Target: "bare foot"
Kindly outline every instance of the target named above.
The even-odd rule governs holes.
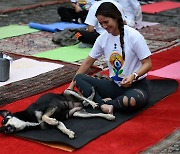
[[[103,104],[102,106],[101,104],[101,109],[104,113],[113,114],[113,105]]]

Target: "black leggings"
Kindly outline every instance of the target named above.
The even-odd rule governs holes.
[[[86,43],[94,45],[95,42],[97,38],[100,34],[95,31],[93,32],[89,32],[84,30],[80,30],[76,32],[76,35],[78,35],[77,39],[81,42],[84,43]]]
[[[72,19],[75,19],[77,23],[78,18],[80,18],[83,24],[85,20],[88,13],[88,12],[87,10],[83,10],[79,12],[76,12],[74,8],[71,8],[59,7],[57,10],[58,13],[61,18],[61,21],[68,22],[72,22]]]
[[[147,83],[145,78],[141,80],[135,82],[134,81],[130,88],[129,86],[128,88],[120,87],[115,83],[113,81],[102,79],[98,79],[87,75],[81,74],[79,74],[75,76],[74,80],[76,84],[77,87],[80,91],[85,97],[89,97],[92,92],[92,88],[93,86],[96,92],[93,100],[101,106],[105,103],[108,104],[113,105],[114,109],[114,110],[125,111],[123,112],[135,111],[144,106],[148,103],[149,96],[149,92]],[[105,98],[109,98],[113,99],[105,102],[101,100]]]

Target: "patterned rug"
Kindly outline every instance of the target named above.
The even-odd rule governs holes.
[[[71,81],[74,76],[76,72],[79,67],[78,65],[62,62],[63,61],[52,60],[41,58],[37,58],[30,56],[23,56],[9,53],[8,55],[14,59],[23,58],[21,57],[31,58],[36,60],[49,62],[58,63],[64,65],[64,67],[53,70],[46,73],[41,74],[31,78],[22,80],[0,87],[0,106],[3,105],[7,104],[20,99],[31,96],[50,89],[53,88],[57,87],[61,85]],[[89,71],[88,74],[92,74],[102,70],[96,67],[92,67]]]
[[[107,69],[107,67],[108,67],[106,63],[105,58],[103,55],[102,57],[98,58],[99,59],[95,61],[94,65],[102,69],[103,70]],[[79,60],[81,61],[77,61],[77,64],[82,64],[84,60]]]
[[[172,46],[176,44],[178,42],[170,42],[164,41],[150,40],[146,40],[146,42],[152,54],[153,53],[154,53],[163,49],[165,49]]]
[[[178,153],[176,154],[180,153],[180,129],[177,129],[176,131],[172,133],[164,139],[158,143],[149,148],[148,148],[142,152],[141,153],[141,154],[145,154],[149,153],[149,154],[153,153],[156,154],[154,153],[158,154],[156,153],[160,154],[161,152],[161,154]]]
[[[180,38],[180,28],[178,27],[173,27],[167,26],[160,24],[157,25],[148,27],[147,27],[140,30],[139,30],[141,34],[145,37],[145,39],[149,40],[164,41],[174,41]]]
[[[0,51],[8,51],[14,53],[25,55],[32,55],[41,52],[53,49],[59,47],[59,45],[53,43],[52,41],[53,33],[41,31],[40,32],[36,32],[28,34],[15,37],[8,38],[0,40]]]

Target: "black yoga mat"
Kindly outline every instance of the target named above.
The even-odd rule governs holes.
[[[69,139],[67,135],[65,135],[57,129],[53,128],[51,128],[44,130],[29,130],[18,132],[14,135],[21,137],[33,140],[44,142],[48,142],[48,143],[52,142],[60,143],[64,143],[71,146],[75,148],[79,148],[85,145],[92,140],[93,140],[99,136],[115,128],[124,122],[132,118],[139,113],[148,108],[152,106],[159,101],[165,97],[176,91],[178,87],[178,83],[176,80],[168,79],[157,79],[153,80],[148,80],[148,82],[150,90],[150,100],[148,105],[139,111],[138,112],[125,114],[119,113],[115,113],[116,118],[115,121],[109,121],[105,119],[99,118],[90,118],[86,119],[78,118],[72,118],[65,121],[64,122],[65,125],[76,133],[76,138],[74,139]],[[86,110],[89,112],[98,112],[92,109],[91,109]]]

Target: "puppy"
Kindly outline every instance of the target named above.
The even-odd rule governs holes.
[[[92,101],[95,94],[95,91],[93,87],[92,89],[92,93],[90,97],[88,98],[83,97],[83,96],[76,92],[72,90],[66,90],[62,93],[61,94],[49,93],[45,94],[38,98],[36,102],[30,105],[27,109],[23,111],[17,112],[13,114],[9,111],[5,110],[0,110],[0,114],[3,118],[2,122],[2,126],[0,128],[0,132],[7,134],[13,133],[22,130],[26,128],[31,128],[37,126],[41,128],[41,129],[45,129],[45,124],[49,125],[54,126],[64,133],[64,134],[68,135],[68,137],[73,139],[75,136],[75,132],[69,129],[64,125],[62,121],[69,118],[73,116],[76,117],[88,118],[91,117],[99,117],[104,118],[110,120],[114,120],[115,118],[116,117],[110,114],[98,113],[90,113],[86,112],[83,108],[85,106],[90,105],[94,108],[98,107],[97,103],[96,103]]]

